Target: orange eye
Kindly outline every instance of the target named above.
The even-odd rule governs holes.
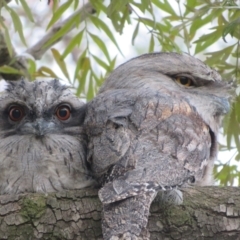
[[[176,82],[177,82],[182,85],[187,87],[191,86],[195,85],[194,84],[191,78],[183,76],[179,76],[175,78]]]
[[[59,120],[65,121],[65,120],[69,119],[69,118],[71,115],[71,111],[69,107],[65,105],[61,106],[59,106],[56,111],[56,113],[55,113]]]
[[[16,122],[21,120],[24,116],[25,115],[24,110],[22,107],[18,106],[12,106],[9,110],[9,117],[12,121]]]

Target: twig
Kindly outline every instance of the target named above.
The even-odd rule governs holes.
[[[25,51],[22,55],[18,55],[14,48],[12,47],[13,52],[11,56],[8,50],[4,35],[2,31],[0,31],[0,66],[8,65],[25,73],[26,77],[28,77],[26,60],[29,58],[32,58],[36,60],[40,60],[47,50],[61,40],[62,38],[58,39],[50,45],[46,47],[43,46],[53,37],[53,35],[76,16],[78,15],[80,19],[78,23],[85,21],[89,14],[95,13],[94,9],[89,2],[81,7],[78,11],[74,12],[73,14],[63,21],[58,23],[45,35],[34,45]],[[19,80],[22,76],[18,74],[9,74],[1,73],[0,75],[3,79],[8,80]],[[69,32],[76,27],[76,23],[73,23],[71,27],[68,31]],[[8,4],[12,0],[6,0]]]
[[[43,46],[52,38],[55,33],[59,31],[62,27],[77,15],[79,15],[80,20],[79,23],[84,21],[88,16],[90,14],[92,14],[96,12],[90,3],[88,3],[84,5],[79,10],[75,12],[70,16],[68,18],[52,27],[52,29],[39,41],[34,45],[28,49],[27,49],[25,53],[29,54],[36,60],[37,60],[41,59],[45,52],[54,45],[62,39],[62,38],[57,39],[57,40],[50,45],[46,47]],[[69,32],[76,27],[76,23],[73,23],[73,24],[69,30],[68,32]]]

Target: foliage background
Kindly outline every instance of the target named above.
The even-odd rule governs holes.
[[[89,101],[94,97],[105,78],[116,66],[132,57],[148,52],[163,51],[186,52],[197,57],[212,67],[218,70],[225,80],[233,80],[239,85],[240,79],[239,57],[240,53],[240,0],[200,0],[120,0],[93,0],[89,2],[76,0],[14,0],[0,0],[0,7],[0,57],[0,71],[3,79],[7,79],[20,73],[32,81],[37,77],[52,77],[59,78],[73,86],[76,90],[77,95]],[[240,142],[239,138],[240,132],[240,88],[236,87],[236,97],[232,105],[232,110],[224,120],[220,146],[220,156],[224,156],[224,161],[217,161],[215,165],[215,178],[220,185],[240,185]]]

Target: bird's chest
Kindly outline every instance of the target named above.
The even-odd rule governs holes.
[[[1,172],[0,179],[0,192],[3,194],[10,193],[33,192],[47,192],[58,191],[64,189],[69,189],[74,188],[76,180],[80,180],[77,182],[82,182],[83,175],[78,172],[82,170],[83,173],[86,169],[83,168],[85,157],[82,147],[76,139],[64,140],[64,136],[56,138],[37,139],[33,137],[25,136],[15,137],[13,138],[8,138],[4,143],[0,143],[0,152],[1,150],[0,163]]]

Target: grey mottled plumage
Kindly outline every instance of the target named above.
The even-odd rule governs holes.
[[[60,84],[59,80],[46,81],[38,80],[31,83],[26,81],[21,80],[16,82],[10,82],[6,91],[0,94],[0,168],[1,172],[0,177],[0,194],[13,194],[27,192],[47,192],[58,191],[66,189],[78,189],[89,186],[93,183],[86,166],[86,136],[82,131],[81,123],[83,122],[85,111],[84,104],[66,87]]]
[[[211,175],[214,161],[217,155],[217,135],[222,116],[227,113],[229,109],[230,87],[222,81],[220,75],[199,60],[186,54],[168,53],[155,53],[141,56],[133,59],[117,68],[107,79],[96,98],[88,104],[85,123],[89,139],[88,154],[88,160],[94,175],[102,185],[98,195],[103,204],[103,229],[104,239],[150,239],[146,227],[150,205],[158,191],[176,189],[189,184],[197,184],[204,185],[211,184],[212,179]],[[172,197],[169,193],[167,197]]]

